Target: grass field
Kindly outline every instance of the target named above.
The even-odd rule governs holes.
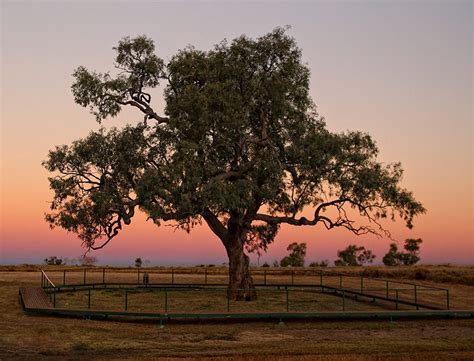
[[[18,287],[23,286],[39,285],[40,279],[37,267],[0,267],[0,359],[104,360],[117,359],[139,360],[144,359],[193,359],[206,358],[214,360],[327,360],[390,360],[415,359],[419,360],[474,359],[474,319],[382,321],[318,321],[314,322],[288,321],[283,325],[273,322],[170,322],[163,328],[152,322],[140,323],[31,316],[24,314],[18,302]],[[474,286],[469,282],[473,279],[474,267],[434,267],[392,270],[398,277],[388,274],[382,276],[394,280],[416,280],[416,271],[425,276],[419,283],[450,288],[453,308],[473,309],[474,305]],[[349,274],[362,272],[371,274],[388,270],[369,267],[364,269],[343,269]],[[186,303],[173,306],[202,308],[198,295]],[[114,278],[133,277],[125,270],[106,270]],[[123,298],[119,291],[110,291],[108,297]],[[175,270],[176,282],[181,277],[189,277]],[[59,302],[68,302],[66,297],[75,298],[64,294]],[[221,300],[215,295],[213,302],[219,305]],[[92,277],[99,277],[100,272],[87,274]],[[60,272],[56,272],[56,281],[60,282]],[[99,298],[95,298],[96,302],[108,302]],[[132,306],[133,298],[138,295],[131,293]],[[196,270],[197,276],[201,277],[200,270]],[[212,269],[209,274],[220,271]],[[149,303],[140,301],[144,307]],[[149,297],[158,296],[150,292]],[[82,273],[76,272],[79,279]]]

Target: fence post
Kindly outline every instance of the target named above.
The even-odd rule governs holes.
[[[128,309],[128,291],[129,290],[125,289],[125,311],[129,310]]]
[[[92,308],[91,307],[91,290],[89,287],[88,292],[88,309]]]
[[[386,298],[390,297],[389,296],[389,282],[387,279],[386,284]]]
[[[138,267],[137,278],[137,284],[140,284],[140,270]]]
[[[419,306],[417,300],[417,286],[418,285],[414,284],[414,300],[416,305],[416,309],[419,310]]]
[[[292,270],[291,273],[291,283],[293,286],[294,282],[294,270]]]
[[[230,293],[232,293],[228,291],[226,292],[227,294],[227,312],[230,312]]]
[[[287,287],[285,287],[286,291],[286,311],[289,312],[289,291]]]
[[[203,283],[207,284],[208,275],[207,272],[207,268],[205,268],[205,281],[204,279],[205,282]]]
[[[171,284],[174,284],[174,270],[172,267],[171,272],[172,277],[171,280]]]
[[[342,274],[339,275],[340,279],[340,283],[339,281],[340,284],[340,288],[342,288],[343,281],[342,280]]]
[[[363,286],[364,288],[363,280],[363,276],[361,276],[360,279],[360,285],[361,293],[363,293]]]
[[[44,285],[44,275],[42,271],[41,273],[41,286],[43,289]]]
[[[344,312],[345,310],[345,292],[346,291],[342,290],[342,308]]]
[[[320,270],[320,284],[322,287],[323,283],[323,272],[324,271]]]
[[[264,271],[264,285],[266,285],[267,281],[267,273],[265,269]]]
[[[105,268],[103,268],[102,277],[102,283],[105,284]]]
[[[396,310],[400,309],[399,308],[399,293],[398,291],[400,290],[396,289],[395,292],[396,290]]]
[[[86,283],[86,268],[84,268],[83,275],[83,282],[85,286]]]
[[[165,313],[167,313],[168,309],[168,296],[167,289],[165,289]]]
[[[56,291],[54,291],[53,294],[53,308],[57,307],[56,306]]]
[[[63,270],[63,285],[66,285],[66,270]]]
[[[450,302],[449,289],[446,289],[446,298],[447,310],[451,309],[450,308]]]

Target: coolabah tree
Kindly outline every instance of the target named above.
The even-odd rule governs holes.
[[[68,145],[59,146],[52,150],[43,165],[54,174],[49,180],[55,196],[46,219],[50,224],[77,233],[86,248],[92,250],[104,247],[130,222],[138,209],[158,225],[168,221],[187,231],[204,221],[221,241],[229,257],[229,294],[237,300],[250,300],[256,297],[245,249],[248,244],[257,242],[263,251],[272,242],[282,224],[297,226],[322,226],[328,229],[344,228],[356,234],[384,232],[379,219],[399,215],[410,228],[414,217],[425,210],[411,193],[400,186],[402,171],[400,164],[385,165],[377,161],[378,149],[369,135],[355,131],[334,134],[326,128],[324,119],[319,116],[309,93],[310,72],[294,39],[282,27],[254,40],[244,35],[229,42],[223,41],[207,52],[188,47],[177,52],[167,63],[156,55],[153,41],[145,36],[121,39],[116,48],[115,73],[98,73],[81,66],[74,71],[73,95],[76,103],[90,109],[98,122],[115,117],[126,107],[134,108],[140,116],[135,122],[120,129],[101,129]],[[161,111],[152,105],[152,89],[164,86],[164,107]],[[313,209],[311,218],[300,215],[303,210]]]

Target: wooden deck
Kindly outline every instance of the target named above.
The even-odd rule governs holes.
[[[42,287],[22,287],[19,292],[25,309],[46,309],[53,308],[53,305],[50,300],[48,296]]]

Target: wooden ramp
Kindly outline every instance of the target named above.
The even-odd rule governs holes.
[[[50,300],[48,296],[42,287],[23,287],[19,290],[23,305],[26,310],[31,309],[42,309],[53,308],[53,305]]]

